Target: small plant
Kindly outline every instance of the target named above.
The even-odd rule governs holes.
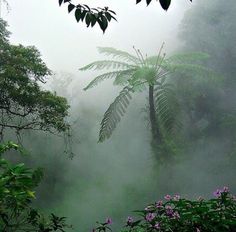
[[[41,169],[34,170],[26,167],[24,163],[16,164],[12,164],[5,159],[2,155],[6,152],[13,149],[22,152],[20,147],[16,144],[12,142],[9,142],[5,144],[0,144],[0,231],[3,232],[44,232],[59,231],[64,232],[66,227],[67,228],[71,227],[66,224],[66,217],[59,217],[53,214],[52,213],[49,217],[42,214],[37,210],[32,207],[32,202],[35,198],[35,189],[41,181],[43,173]]]
[[[196,200],[189,200],[182,198],[178,195],[173,196],[166,195],[164,201],[159,201],[153,204],[148,205],[144,210],[139,210],[135,211],[138,215],[137,220],[133,217],[129,216],[124,227],[120,232],[227,232],[231,232],[236,231],[236,196],[231,195],[227,186],[222,189],[218,189],[213,193],[215,197],[214,199],[206,200],[200,197]],[[92,230],[93,232],[112,231],[108,223],[100,223],[100,226]]]

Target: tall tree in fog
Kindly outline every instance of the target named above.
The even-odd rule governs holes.
[[[227,143],[223,153],[235,153],[236,149],[235,145],[236,119],[236,106],[235,102],[236,96],[236,48],[235,44],[236,34],[236,26],[235,22],[236,18],[236,1],[232,0],[225,1],[217,0],[208,0],[210,1],[198,0],[186,14],[182,22],[180,29],[180,37],[184,45],[184,50],[200,51],[208,53],[211,57],[206,64],[213,69],[224,76],[224,79],[219,82],[215,85],[203,83],[196,85],[196,83],[189,83],[185,88],[189,90],[188,99],[182,95],[186,102],[191,100],[193,103],[185,105],[187,112],[191,107],[193,121],[192,125],[204,120],[206,125],[204,128],[204,133],[195,133],[199,138],[203,136],[206,138],[217,139],[221,142]],[[196,127],[191,126],[196,131]]]
[[[111,57],[116,58],[111,60],[103,60],[92,62],[79,70],[88,70],[92,69],[96,70],[111,69],[109,72],[106,72],[98,76],[88,84],[85,90],[90,89],[106,79],[114,79],[114,84],[117,85],[123,86],[123,88],[119,94],[108,108],[103,117],[99,134],[99,142],[102,142],[106,139],[110,138],[114,130],[124,114],[134,93],[148,90],[149,119],[151,127],[152,141],[152,145],[155,151],[158,146],[165,144],[165,138],[174,133],[180,128],[180,122],[178,119],[179,110],[177,98],[175,96],[175,88],[170,81],[174,73],[185,74],[189,76],[196,74],[209,75],[211,71],[195,63],[196,60],[208,59],[207,55],[203,53],[196,53],[176,54],[166,59],[166,54],[162,52],[164,46],[162,46],[158,55],[149,57],[145,56],[138,50],[134,49],[136,53],[135,55],[112,48],[99,48],[99,52]],[[166,159],[166,157],[160,157],[160,153],[156,159],[161,160]]]
[[[41,59],[40,54],[36,48],[31,46],[27,47],[20,45],[11,45],[8,40],[9,33],[6,28],[6,23],[0,19],[0,114],[0,136],[3,136],[4,129],[13,129],[18,134],[24,130],[39,130],[54,133],[67,131],[70,127],[65,119],[68,114],[68,110],[69,106],[65,98],[58,96],[52,92],[43,90],[40,86],[41,83],[45,83],[46,77],[52,73],[50,71]]]

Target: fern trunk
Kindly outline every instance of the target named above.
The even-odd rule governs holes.
[[[161,144],[162,140],[162,135],[161,137],[160,129],[158,125],[158,121],[156,115],[155,109],[154,96],[154,87],[151,85],[149,85],[149,114],[151,126],[152,138],[152,142],[155,147],[157,146],[155,145]]]

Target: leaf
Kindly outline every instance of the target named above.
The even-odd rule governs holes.
[[[151,3],[152,0],[146,0],[147,6]]]
[[[91,22],[91,13],[87,13],[85,19],[85,21],[88,28]]]
[[[127,70],[123,71],[124,70],[118,70],[120,71],[116,71],[105,73],[94,78],[84,89],[85,90],[87,90],[97,85],[101,82],[107,79],[116,78],[124,72]]]
[[[159,0],[160,4],[164,10],[168,10],[169,7],[171,3],[171,0]]]
[[[79,69],[79,70],[83,71],[88,70],[94,70],[111,69],[115,69],[119,68],[126,69],[133,68],[136,66],[127,63],[113,60],[102,60],[100,61],[96,61],[89,64]]]
[[[140,62],[140,60],[135,56],[134,56],[127,52],[110,47],[98,47],[98,49],[99,53],[106,54],[104,55],[112,56],[114,58],[119,58],[126,61],[129,61],[135,64],[139,64]]]
[[[59,5],[60,7],[63,2],[63,0],[59,0]]]
[[[100,19],[97,20],[97,22],[98,22],[101,29],[102,29],[103,33],[105,33],[106,28],[107,30],[108,23],[107,18],[103,15],[101,15]]]
[[[75,17],[78,23],[80,21],[82,13],[81,14],[81,9],[79,8],[78,7],[75,11]]]
[[[125,113],[131,99],[132,98],[130,92],[133,90],[126,86],[115,99],[114,101],[109,107],[105,113],[101,123],[101,125],[99,133],[99,141],[97,142],[102,142],[105,140],[110,138],[118,123],[120,122],[121,118]]]
[[[111,20],[112,17],[110,13],[106,12],[105,11],[105,15],[108,21],[112,21]]]
[[[75,7],[75,5],[70,3],[68,6],[68,13],[70,13]]]

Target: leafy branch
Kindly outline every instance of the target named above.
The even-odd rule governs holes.
[[[64,3],[68,3],[68,13],[71,13],[73,10],[77,22],[84,21],[86,22],[87,27],[92,27],[96,25],[97,22],[104,34],[108,26],[108,24],[112,19],[116,20],[115,16],[116,14],[115,12],[111,10],[107,7],[101,8],[100,7],[96,8],[90,8],[88,5],[84,4],[73,4],[71,0],[59,0],[59,4],[60,6]]]

